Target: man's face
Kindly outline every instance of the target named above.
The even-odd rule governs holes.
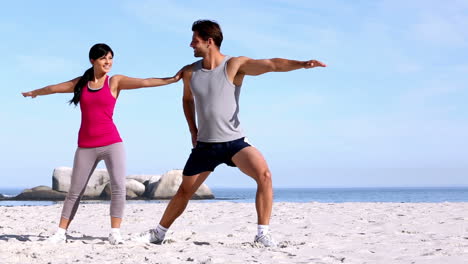
[[[206,54],[208,53],[208,41],[203,40],[198,34],[198,32],[193,32],[192,40],[190,44],[190,47],[192,47],[194,51],[194,56],[197,57],[202,57]]]

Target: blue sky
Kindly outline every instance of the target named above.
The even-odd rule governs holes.
[[[249,139],[264,154],[271,168],[275,187],[462,186],[468,186],[468,52],[468,1],[328,1],[292,0],[262,1],[82,1],[18,1],[3,2],[0,14],[2,93],[0,100],[0,163],[1,187],[31,187],[39,185],[51,185],[52,168],[72,165],[80,121],[80,110],[66,104],[72,94],[57,94],[32,99],[22,97],[19,93],[78,77],[89,67],[88,51],[93,44],[103,42],[109,44],[115,52],[114,65],[111,73],[143,78],[172,76],[181,67],[196,60],[189,45],[191,38],[191,23],[198,19],[214,19],[221,24],[225,38],[221,49],[224,54],[262,58],[319,59],[330,66],[324,69],[299,70],[287,73],[272,73],[245,79],[241,98],[240,120]],[[114,120],[126,145],[128,174],[161,174],[168,170],[182,168],[190,152],[190,138],[181,107],[182,82],[167,86],[122,92],[115,109]],[[222,165],[205,182],[212,187],[255,187],[255,182],[237,170]]]

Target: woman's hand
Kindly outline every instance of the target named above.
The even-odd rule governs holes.
[[[184,67],[181,69],[173,76],[174,82],[178,82],[179,80],[183,78],[183,74],[184,70],[185,67]]]
[[[24,97],[28,97],[35,98],[37,95],[32,92],[34,91],[30,91],[28,92],[22,92],[22,94]]]

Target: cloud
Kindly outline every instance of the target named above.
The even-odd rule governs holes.
[[[7,22],[4,21],[0,22],[0,32],[7,33],[13,33],[18,31],[19,27],[18,25],[12,22]]]
[[[387,19],[395,16],[396,23],[400,23],[407,32],[407,36],[408,40],[422,42],[419,44],[426,44],[448,46],[465,46],[468,42],[468,3],[465,1],[450,1],[450,3],[435,0],[423,1],[386,0],[380,2],[379,9],[381,15]]]
[[[455,65],[454,67],[454,71],[461,74],[467,74],[464,76],[468,75],[468,64],[461,64],[459,65]]]
[[[77,65],[63,58],[51,56],[44,56],[22,55],[18,55],[16,59],[18,67],[31,73],[37,73],[41,74],[46,73],[61,72],[65,69],[78,68]]]
[[[130,1],[124,2],[122,8],[131,15],[135,16],[136,18],[158,30],[168,32],[186,33],[189,26],[193,21],[193,17],[200,13],[197,8],[193,8],[188,5],[181,4],[171,1],[152,1],[145,0],[141,1]]]
[[[422,71],[423,69],[422,65],[412,62],[403,62],[401,63],[396,63],[395,67],[397,72],[406,74],[411,73],[416,73]]]
[[[324,28],[312,27],[312,23],[309,19],[309,13],[300,12],[289,6],[267,5],[248,2],[243,5],[243,1],[223,3],[223,8],[213,5],[203,4],[203,2],[189,2],[157,1],[129,1],[123,5],[124,10],[146,24],[159,31],[177,33],[189,37],[191,36],[191,24],[198,19],[211,19],[219,22],[223,30],[225,39],[231,43],[235,42],[253,53],[265,53],[265,51],[295,51],[299,52],[310,51],[312,46],[324,42],[325,44],[336,43],[336,33],[329,27]],[[293,19],[284,20],[285,13],[294,13]],[[285,35],[294,35],[294,38],[286,38]]]
[[[463,46],[467,44],[468,24],[466,21],[468,18],[468,16],[462,19],[462,17],[451,17],[443,16],[432,14],[426,14],[421,20],[421,21],[415,24],[410,28],[412,33],[421,40],[434,44],[438,45],[459,46]]]
[[[426,114],[430,113],[433,115],[437,114],[437,109],[441,106],[452,106],[456,105],[455,99],[459,98],[462,94],[467,92],[466,87],[455,82],[450,83],[450,82],[433,78],[429,80],[430,82],[417,87],[408,88],[406,91],[401,93],[397,105],[399,109],[404,109],[409,112],[413,112],[417,110],[425,112]]]

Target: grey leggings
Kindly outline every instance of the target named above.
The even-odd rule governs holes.
[[[126,193],[125,180],[125,150],[122,142],[102,147],[92,148],[77,148],[75,155],[73,168],[72,172],[70,188],[64,203],[61,216],[72,221],[76,213],[81,198],[84,193],[89,180],[98,163],[104,159],[110,177],[111,187],[111,192],[110,215],[113,217],[122,218],[125,204]]]

